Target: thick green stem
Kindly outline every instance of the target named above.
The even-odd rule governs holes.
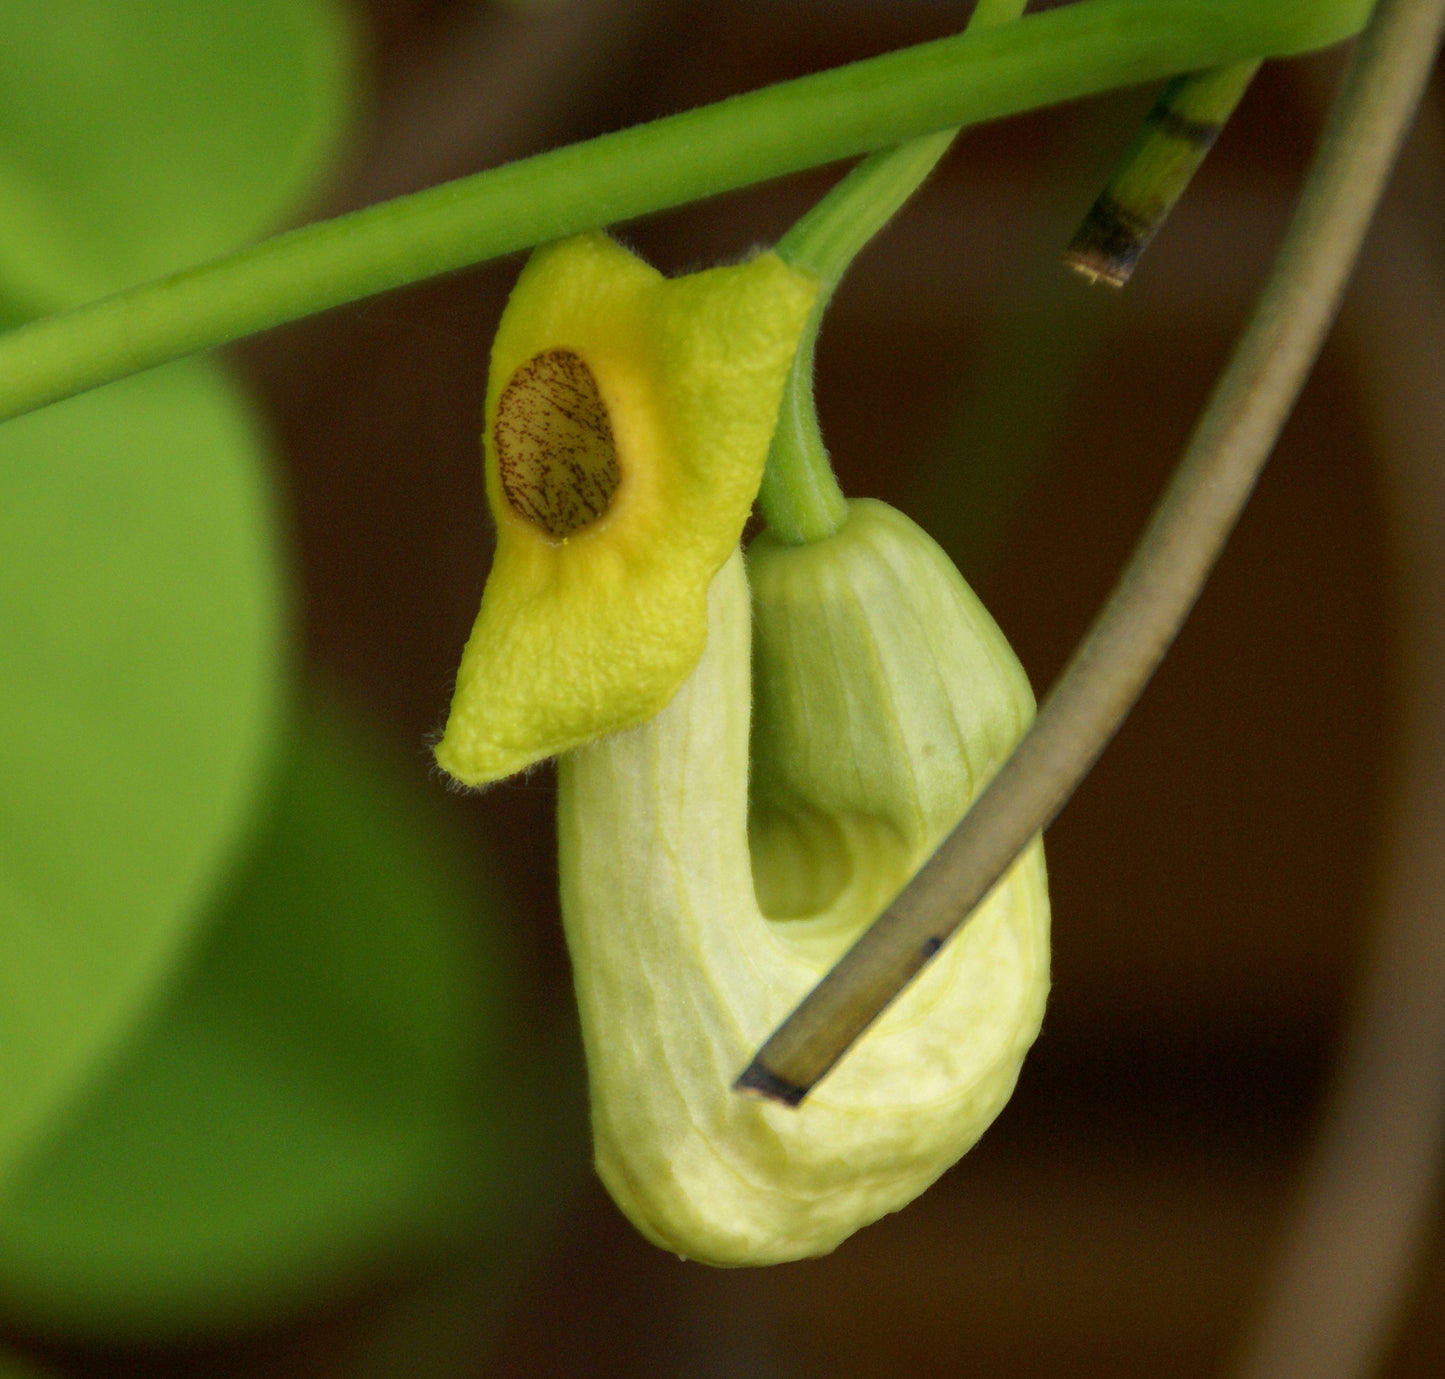
[[[968,125],[1107,90],[1245,58],[1305,51],[1352,35],[1370,11],[1367,0],[1082,0],[1023,20],[905,49],[554,151],[279,236],[235,255],[19,328],[0,339],[0,421],[133,372],[342,304],[600,225],[612,224],[738,187],[850,157],[948,127]]]

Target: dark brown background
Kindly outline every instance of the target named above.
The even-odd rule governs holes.
[[[735,1273],[683,1264],[640,1240],[590,1178],[567,1196],[558,1227],[495,1307],[485,1272],[396,1284],[282,1331],[182,1356],[95,1356],[104,1374],[340,1374],[408,1299],[446,1335],[395,1373],[542,1376],[1136,1376],[1221,1374],[1265,1277],[1366,937],[1396,743],[1393,604],[1380,499],[1347,338],[1330,346],[1198,611],[1126,728],[1047,838],[1056,929],[1055,988],[1044,1032],[1011,1104],[981,1145],[919,1202],[814,1263]],[[1012,640],[1040,691],[1050,683],[1118,573],[1245,314],[1283,225],[1318,128],[1316,86],[1339,68],[1336,55],[1268,68],[1126,293],[1084,289],[1056,264],[1061,248],[1149,99],[1138,91],[973,132],[843,285],[819,348],[819,406],[845,488],[898,503],[944,541]],[[423,740],[440,722],[489,559],[476,433],[490,335],[519,262],[514,259],[330,314],[246,345],[238,354],[275,421],[293,515],[307,652],[373,709],[424,772]],[[959,28],[968,6],[925,0],[872,5],[814,0],[558,0],[535,17],[441,0],[373,0],[365,7],[378,105],[329,210]],[[556,907],[549,776],[451,803],[494,856],[523,936],[530,996],[541,1018],[571,1000]],[[836,174],[828,171],[626,226],[623,236],[668,272],[729,257],[774,238]],[[1436,1232],[1389,1354],[1391,1379],[1445,1374],[1445,1255]]]

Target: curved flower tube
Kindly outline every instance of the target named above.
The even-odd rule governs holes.
[[[680,1254],[719,1265],[766,1264],[820,1253],[920,1193],[975,1141],[1006,1101],[1041,1020],[1048,983],[1048,904],[1041,843],[1034,843],[962,930],[800,1109],[739,1097],[730,1086],[756,1046],[902,885],[997,769],[1033,715],[1032,693],[1002,635],[940,550],[908,519],[879,503],[855,502],[836,536],[794,548],[759,539],[748,559],[756,594],[752,605],[740,558],[728,562],[711,585],[707,652],[667,709],[642,726],[571,752],[560,761],[559,831],[563,909],[587,1048],[597,1169],[614,1197],[645,1236]],[[749,727],[756,759],[749,847]]]
[[[482,785],[598,736],[647,719],[664,706],[697,663],[706,638],[706,591],[713,576],[735,547],[757,491],[785,380],[819,282],[770,254],[670,281],[598,231],[538,249],[519,277],[493,343],[483,436],[489,504],[497,525],[497,548],[479,614],[463,655],[448,723],[435,755],[442,768],[465,785]]]

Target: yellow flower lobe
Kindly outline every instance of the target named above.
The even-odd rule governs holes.
[[[644,721],[665,706],[699,661],[707,635],[707,588],[738,540],[758,488],[789,367],[819,284],[771,254],[670,280],[597,231],[536,250],[518,281],[493,341],[483,439],[489,504],[497,526],[497,549],[477,619],[463,655],[448,723],[435,755],[444,770],[467,785],[482,785],[593,739]]]

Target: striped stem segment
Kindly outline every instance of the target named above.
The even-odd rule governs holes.
[[[1143,252],[1182,195],[1260,67],[1259,61],[1245,61],[1182,76],[1170,82],[1149,112],[1139,132],[1116,171],[1087,214],[1064,254],[1065,264],[1090,281],[1121,287],[1127,282]]]

